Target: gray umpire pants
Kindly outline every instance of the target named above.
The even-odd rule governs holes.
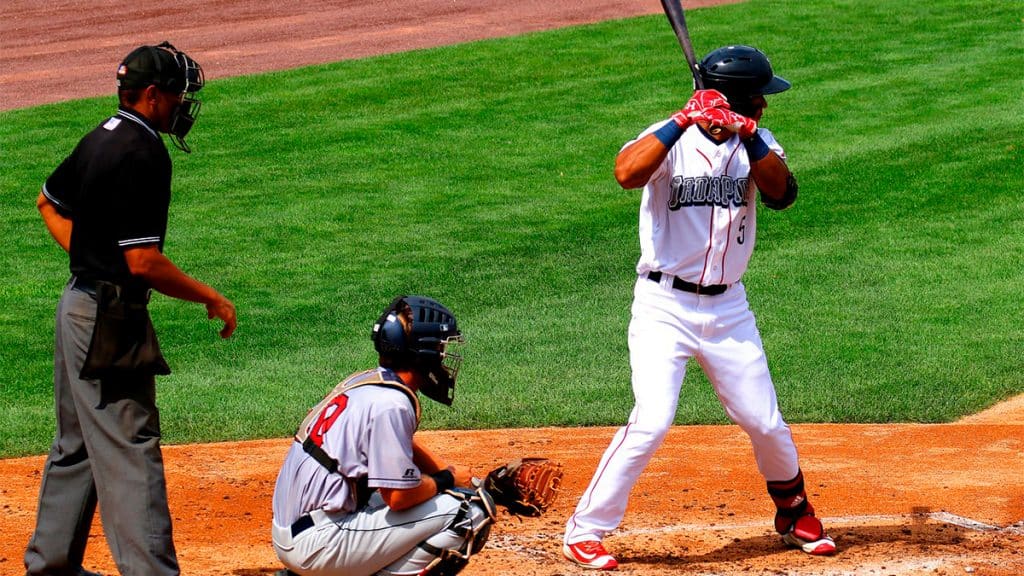
[[[27,576],[59,576],[79,574],[95,509],[98,501],[104,532],[119,572],[124,576],[159,576],[180,574],[172,537],[160,441],[159,413],[155,403],[155,379],[150,376],[85,381],[78,376],[88,350],[96,315],[96,302],[92,296],[67,286],[57,307],[55,338],[54,387],[57,431],[43,470],[36,525],[25,555]]]

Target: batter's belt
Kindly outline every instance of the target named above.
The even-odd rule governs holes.
[[[713,296],[722,294],[730,287],[726,284],[702,285],[689,282],[677,277],[673,277],[672,286],[674,289],[695,294]],[[647,279],[656,282],[660,282],[663,275],[661,271],[652,271],[647,273]]]

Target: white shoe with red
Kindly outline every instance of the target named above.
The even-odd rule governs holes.
[[[563,544],[563,555],[570,561],[585,568],[600,570],[614,570],[618,568],[618,563],[613,556],[609,554],[600,541],[594,540],[588,540],[572,544]]]
[[[837,549],[834,540],[827,535],[820,520],[811,515],[806,515],[797,519],[786,533],[782,535],[783,541],[788,545],[799,548],[805,553],[813,555],[830,555],[835,553]]]

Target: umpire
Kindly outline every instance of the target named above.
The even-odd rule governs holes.
[[[173,543],[160,442],[159,414],[155,401],[155,375],[171,372],[161,356],[146,306],[152,289],[172,297],[204,304],[209,317],[224,321],[220,335],[227,339],[237,326],[234,304],[209,286],[184,274],[163,252],[171,190],[171,158],[159,133],[166,133],[179,149],[190,152],[184,140],[200,108],[196,95],[204,83],[201,66],[166,42],[156,46],[143,46],[131,51],[117,69],[119,111],[85,136],[46,181],[36,203],[49,232],[69,255],[71,275],[56,309],[54,388],[57,429],[43,472],[35,530],[24,557],[27,575],[88,575],[81,566],[94,513],[98,502],[105,535],[120,574],[153,576],[180,574]]]

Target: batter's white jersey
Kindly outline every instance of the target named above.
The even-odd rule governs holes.
[[[715,142],[696,125],[692,125],[676,142],[644,188],[640,207],[639,232],[641,253],[636,272],[642,275],[652,271],[659,271],[701,285],[738,283],[745,271],[754,247],[756,228],[756,187],[750,176],[749,156],[737,135],[722,143]],[[784,151],[767,129],[759,128],[758,132],[764,142],[785,161]],[[637,139],[655,131],[672,119],[649,126]]]

